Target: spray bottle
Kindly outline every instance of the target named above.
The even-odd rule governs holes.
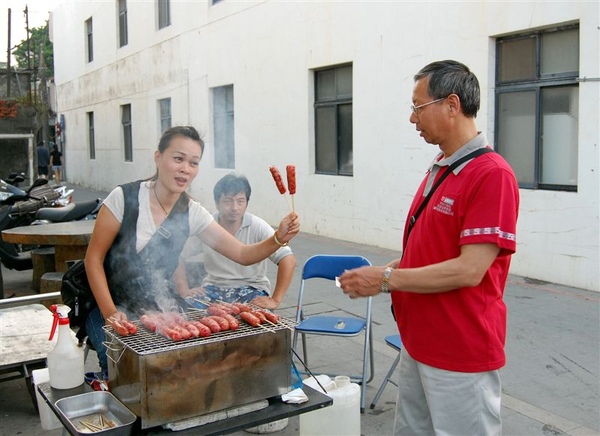
[[[83,349],[77,346],[72,338],[68,315],[70,308],[65,305],[51,305],[50,308],[54,318],[49,340],[52,340],[58,325],[58,336],[55,347],[47,356],[50,386],[56,389],[70,389],[81,385],[84,381],[84,358]]]

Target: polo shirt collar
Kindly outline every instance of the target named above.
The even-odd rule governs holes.
[[[474,151],[481,148],[485,148],[488,144],[487,138],[483,132],[478,132],[478,135],[459,149],[448,158],[443,158],[443,153],[438,154],[431,166],[429,170],[433,172],[434,167],[438,167],[435,172],[437,173],[441,167],[448,166],[465,156]],[[468,161],[454,169],[453,173],[456,175],[470,162]]]

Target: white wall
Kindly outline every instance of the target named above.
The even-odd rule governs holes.
[[[580,77],[598,78],[600,74],[597,31],[599,12],[598,2],[298,2],[275,1],[237,2],[226,0],[212,7],[209,2],[172,2],[172,26],[157,32],[153,2],[129,2],[129,46],[117,50],[116,2],[68,2],[53,13],[58,112],[65,115],[67,127],[66,163],[70,181],[104,189],[153,174],[152,155],[159,138],[156,99],[172,98],[173,124],[192,124],[203,132],[207,145],[200,172],[190,192],[212,211],[212,185],[229,170],[213,169],[210,87],[234,84],[236,149],[236,171],[248,176],[254,189],[249,209],[276,224],[288,207],[274,186],[267,166],[297,164],[298,192],[295,201],[306,232],[399,250],[406,211],[416,188],[437,148],[422,141],[409,121],[413,74],[430,61],[453,58],[468,64],[479,78],[482,89],[482,106],[477,126],[494,140],[494,36],[575,21],[580,21]],[[578,193],[522,190],[517,253],[513,259],[512,273],[593,290],[599,290],[599,185],[598,181],[599,103],[599,81],[580,82],[579,172]],[[353,62],[354,156],[354,177],[314,175],[313,102],[312,69],[347,62]],[[119,105],[132,104],[134,149],[134,163],[123,162]],[[87,159],[86,114],[89,110],[96,114],[96,161]],[[94,62],[84,63],[84,21],[92,15],[94,22]]]

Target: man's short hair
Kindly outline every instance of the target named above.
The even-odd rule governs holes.
[[[431,63],[421,69],[414,77],[415,82],[423,78],[429,77],[428,90],[429,94],[433,99],[444,98],[452,94],[456,94],[460,100],[463,114],[467,117],[471,117],[475,118],[480,106],[480,89],[478,79],[465,64],[452,60],[445,60]]]
[[[240,192],[244,192],[246,196],[246,200],[249,201],[251,190],[249,182],[245,176],[238,176],[232,173],[230,173],[219,180],[214,187],[213,192],[215,203],[218,203],[222,195],[233,194],[237,194]]]

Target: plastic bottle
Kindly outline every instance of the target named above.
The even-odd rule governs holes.
[[[361,432],[360,417],[360,386],[355,383],[351,383],[348,376],[338,376],[333,380],[326,375],[319,375],[315,378],[311,377],[303,381],[305,384],[319,391],[324,392],[316,381],[318,380],[321,385],[327,391],[326,395],[330,396],[333,400],[332,406],[327,407],[300,415],[300,436],[347,436],[351,435],[360,436]]]
[[[58,336],[55,347],[50,352],[47,356],[49,375],[49,381],[51,386],[56,389],[70,389],[81,385],[84,381],[84,358],[83,349],[77,346],[71,334],[68,315],[70,308],[65,305],[53,305],[49,308],[53,313],[54,319],[49,339],[52,340],[58,325]]]

